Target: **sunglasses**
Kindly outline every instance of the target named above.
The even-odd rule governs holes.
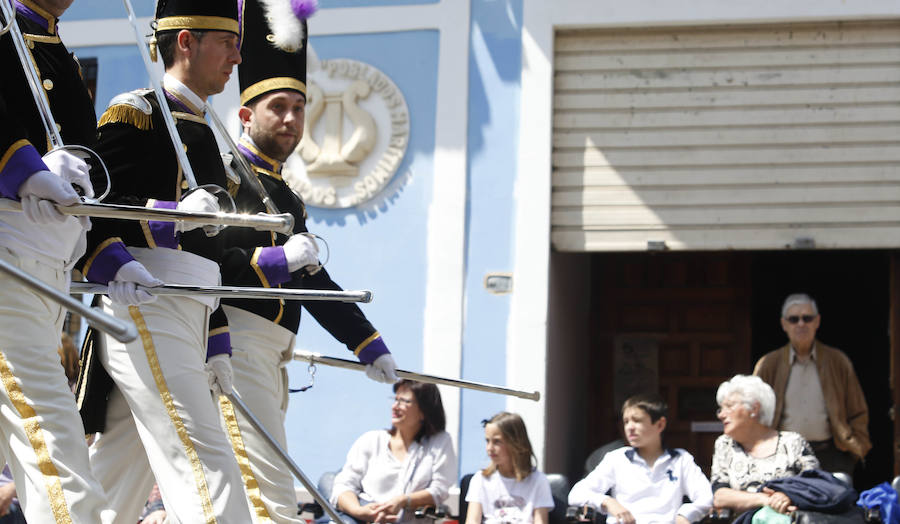
[[[797,324],[801,319],[805,324],[809,324],[817,318],[817,315],[793,315],[784,317],[787,322],[791,324]]]

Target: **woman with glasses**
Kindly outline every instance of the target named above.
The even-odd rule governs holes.
[[[402,380],[393,385],[390,429],[370,431],[362,435],[353,445],[348,454],[346,464],[334,479],[331,501],[342,512],[361,522],[412,522],[414,508],[425,506],[437,506],[448,497],[449,489],[456,481],[456,457],[450,436],[445,430],[445,415],[439,391],[435,385],[406,380]]]
[[[716,397],[718,405],[717,416],[723,423],[724,434],[717,439],[713,458],[711,480],[714,497],[714,506],[718,509],[731,509],[737,513],[767,505],[781,513],[786,513],[795,509],[789,496],[761,486],[769,481],[796,475],[805,470],[818,468],[819,464],[810,446],[803,437],[794,432],[774,430],[771,426],[775,402],[775,394],[771,387],[756,376],[737,375],[731,379],[721,384]]]

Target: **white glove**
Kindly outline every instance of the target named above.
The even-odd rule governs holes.
[[[287,242],[283,245],[284,253],[287,261],[288,271],[292,273],[306,266],[318,266],[318,247],[315,241],[307,236],[302,234],[295,234],[289,238]]]
[[[205,366],[208,377],[208,384],[211,391],[217,396],[231,394],[233,390],[233,371],[230,356],[226,354],[218,354],[209,358]]]
[[[394,360],[390,353],[379,356],[372,364],[366,365],[365,371],[368,378],[377,382],[392,384],[396,382],[400,379],[396,374],[396,365]]]
[[[218,200],[210,193],[204,189],[200,188],[193,191],[181,200],[177,205],[176,209],[182,211],[197,212],[214,213],[220,211]],[[190,231],[202,226],[202,224],[181,222],[176,222],[176,230],[183,232]]]
[[[156,296],[142,289],[137,289],[138,285],[145,287],[154,287],[162,285],[162,281],[156,278],[138,261],[133,260],[120,267],[113,280],[108,283],[108,296],[115,303],[129,306],[152,302],[156,300]]]
[[[48,153],[43,156],[43,160],[50,171],[57,174],[64,180],[71,184],[79,186],[86,197],[91,198],[95,195],[90,179],[89,170],[90,168],[83,158],[66,150],[58,149]]]
[[[30,176],[19,188],[19,194],[24,214],[29,221],[38,224],[62,223],[68,217],[55,209],[54,202],[63,205],[70,205],[80,202],[79,196],[69,183],[59,176],[49,171],[38,171]]]

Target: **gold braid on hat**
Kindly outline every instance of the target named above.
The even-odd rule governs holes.
[[[149,44],[149,52],[151,61],[156,62],[157,60],[157,36],[156,38],[157,30],[157,21],[152,19],[150,25],[153,30],[152,35],[150,35]]]

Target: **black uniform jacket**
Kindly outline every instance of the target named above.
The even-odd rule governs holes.
[[[109,168],[111,179],[111,191],[105,202],[142,206],[146,206],[150,199],[167,202],[178,202],[188,187],[179,165],[155,94],[149,90],[138,90],[125,97],[116,97],[100,119],[98,152]],[[193,253],[218,263],[223,255],[224,240],[221,234],[210,238],[199,228],[180,234],[180,242],[176,243],[172,226],[164,225],[157,231],[146,221],[94,219],[92,229],[88,234],[87,254],[81,262],[82,266],[102,251],[108,242],[119,239],[127,246],[144,248],[177,249]],[[167,100],[198,184],[214,184],[223,188],[227,187],[225,170],[214,136],[203,116],[195,113],[171,100]],[[209,333],[220,333],[227,325],[227,318],[219,307],[210,317]],[[96,189],[106,184],[98,179],[93,179]],[[158,232],[168,233],[167,240]]]
[[[82,79],[80,67],[73,55],[68,51],[56,32],[56,20],[51,15],[43,16],[33,11],[28,16],[18,13],[16,19],[26,41],[29,54],[38,70],[44,91],[48,97],[53,114],[65,143],[94,147],[97,138],[96,119],[92,100]],[[30,155],[34,161],[48,151],[49,141],[31,91],[26,82],[23,68],[13,45],[11,35],[0,36],[0,61],[4,70],[0,77],[0,158],[4,159],[3,166],[11,168],[2,175],[17,178],[20,184],[29,173],[12,173],[14,165],[22,165],[11,159],[16,153]],[[32,167],[36,164],[25,162]],[[13,184],[17,190],[19,184]],[[24,150],[34,148],[29,152]]]
[[[358,306],[352,303],[312,301],[290,301],[235,299],[225,299],[223,303],[254,313],[296,333],[300,322],[301,304],[336,339],[353,351],[377,333]],[[227,245],[222,264],[223,281],[226,285],[247,286],[267,286],[258,268],[253,264],[254,255],[258,248],[283,245],[289,237],[277,233],[256,231],[248,228],[228,228],[224,233]],[[280,212],[289,212],[295,217],[294,234],[307,232],[305,205],[281,178],[279,165],[266,164],[247,158],[256,170],[257,176]],[[291,280],[275,286],[293,289],[309,289],[342,290],[323,267],[319,272],[311,276],[304,268],[289,275]],[[249,184],[244,183],[231,188],[239,212],[253,214],[267,211],[261,199]]]

